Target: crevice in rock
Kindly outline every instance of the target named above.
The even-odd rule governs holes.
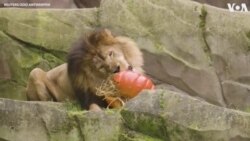
[[[6,139],[5,139],[0,137],[0,141],[10,141]]]
[[[202,38],[205,45],[203,48],[204,51],[207,56],[207,57],[209,60],[209,65],[212,65],[212,59],[211,50],[206,39],[206,22],[207,12],[204,6],[202,6],[201,11],[200,18],[199,16],[200,20],[199,27],[201,29],[202,33]]]
[[[76,127],[79,133],[80,139],[81,141],[85,141],[84,135],[80,125],[81,125],[81,123],[77,116],[74,116],[74,120],[76,123]]]
[[[41,117],[42,125],[44,126],[45,132],[47,136],[48,140],[49,141],[51,140],[51,136],[48,128],[45,120]]]
[[[101,8],[97,8],[96,17],[96,27],[101,27]]]
[[[219,82],[220,87],[222,96],[223,98],[224,103],[226,104],[225,107],[227,107],[228,103],[225,97],[223,88],[222,83],[222,81],[219,76],[217,72],[216,71],[215,69],[215,73],[217,78]]]
[[[223,87],[221,82],[222,82],[218,74],[215,69],[214,65],[213,58],[210,46],[209,45],[206,38],[207,37],[206,32],[206,22],[207,14],[208,14],[206,9],[205,8],[204,4],[201,9],[200,20],[199,27],[201,30],[202,38],[205,45],[203,48],[204,51],[207,56],[207,57],[209,60],[209,66],[213,67],[213,70],[218,80],[221,92],[221,95],[223,99],[223,103],[224,103],[227,105],[222,105],[224,106],[228,105],[227,104],[226,99],[225,99]]]
[[[50,18],[55,20],[58,21],[58,22],[63,24],[69,27],[74,28],[74,26],[72,24],[68,23],[65,22],[56,16],[50,15],[48,13],[48,17],[50,17]]]
[[[65,56],[68,54],[66,52],[58,50],[48,49],[44,47],[32,44],[33,43],[26,42],[21,40],[16,37],[15,36],[3,31],[4,34],[13,40],[22,45],[25,47],[30,48],[36,49],[44,52],[47,53],[51,54],[58,58],[62,60],[65,60]]]

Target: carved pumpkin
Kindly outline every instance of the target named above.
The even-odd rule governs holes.
[[[116,86],[120,92],[122,97],[130,99],[136,96],[141,91],[144,89],[154,89],[154,85],[150,79],[143,75],[139,73],[131,71],[123,71],[115,74],[113,79],[115,83]]]

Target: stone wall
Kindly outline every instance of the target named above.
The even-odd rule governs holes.
[[[107,110],[100,112],[92,112],[82,111],[70,104],[62,104],[50,102],[26,102],[3,99],[0,99],[0,140],[7,141],[83,141],[171,141],[246,141],[250,139],[250,114],[215,106],[203,101],[171,91],[163,90],[158,90],[154,91],[146,91],[127,103],[123,109],[117,110]]]

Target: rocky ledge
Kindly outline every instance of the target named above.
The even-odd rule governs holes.
[[[175,141],[233,141],[241,141],[250,140],[250,114],[238,111],[215,106],[203,101],[175,92],[161,89],[153,91],[145,91],[133,99],[126,103],[125,107],[120,110],[105,110],[101,112],[91,112],[78,110],[70,104],[66,104],[49,102],[28,102],[5,99],[0,99],[0,140],[7,141],[38,141],[83,141],[134,141],[164,141],[168,140]]]

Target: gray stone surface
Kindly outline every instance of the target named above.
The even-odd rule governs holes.
[[[70,123],[72,122],[67,118],[67,114],[62,106],[55,103],[51,103],[27,102],[16,101],[5,99],[0,99],[0,138],[9,141],[47,141],[51,139],[58,140],[63,140],[61,139],[69,140],[78,137],[78,132],[73,127]],[[64,134],[68,133],[67,136]]]
[[[100,17],[101,25],[109,27],[115,31],[129,36],[134,38],[142,49],[144,49],[145,67],[146,72],[155,78],[172,85],[186,92],[190,95],[200,97],[211,103],[222,106],[237,107],[242,110],[249,109],[248,105],[243,103],[248,103],[250,102],[242,97],[248,97],[249,92],[241,93],[244,88],[237,84],[234,94],[228,94],[227,86],[224,86],[224,81],[230,80],[245,85],[249,85],[249,72],[250,68],[249,61],[249,25],[250,17],[249,13],[232,12],[206,5],[201,5],[194,2],[179,0],[156,1],[152,0],[148,0],[134,1],[135,0],[120,1],[104,0],[100,9]],[[114,13],[113,11],[119,11]]]
[[[66,104],[57,103],[49,102],[26,102],[4,99],[0,99],[0,140],[13,141],[83,141],[81,140],[90,141],[117,141],[119,137],[120,133],[121,122],[119,113],[112,111],[108,111],[96,113],[76,110],[72,105]]]
[[[26,98],[24,94],[29,72],[35,67],[39,67],[45,70],[51,69],[65,62],[67,52],[73,42],[78,38],[80,34],[86,33],[96,27],[97,22],[96,21],[97,9],[67,10],[55,10],[21,9],[16,9],[0,9],[0,72],[4,72],[0,76],[0,97],[26,100]]]
[[[121,113],[126,125],[130,129],[159,138],[163,140],[180,141],[226,141],[239,141],[250,140],[250,114],[246,113],[215,106],[206,102],[196,99],[186,95],[182,95],[178,93],[172,91],[162,90],[157,90],[153,92],[145,91],[135,98],[127,103],[124,109]]]
[[[154,91],[144,91],[138,96],[126,103],[125,107],[120,110],[106,110],[99,112],[93,112],[83,111],[70,103],[36,102],[28,102],[5,99],[0,99],[0,140],[9,141],[72,141],[135,141],[164,141],[168,140],[173,141],[199,141],[243,141],[250,140],[250,114],[213,105],[186,95],[172,91],[159,89]]]
[[[101,8],[101,23],[105,26],[110,26],[110,27],[136,39],[141,48],[145,49],[145,69],[150,75],[167,83],[174,85],[178,88],[188,92],[190,95],[199,96],[217,105],[225,106],[225,103],[223,99],[221,86],[214,68],[211,65],[211,60],[206,52],[207,48],[204,39],[201,25],[204,21],[201,19],[203,6],[201,5],[187,1],[174,0],[162,1],[145,0],[141,1],[135,1],[131,0],[125,1],[118,1],[114,2],[109,0],[103,2],[103,6]],[[118,13],[112,13],[112,11],[117,11],[115,10],[120,9]],[[116,7],[112,5],[118,5]]]

